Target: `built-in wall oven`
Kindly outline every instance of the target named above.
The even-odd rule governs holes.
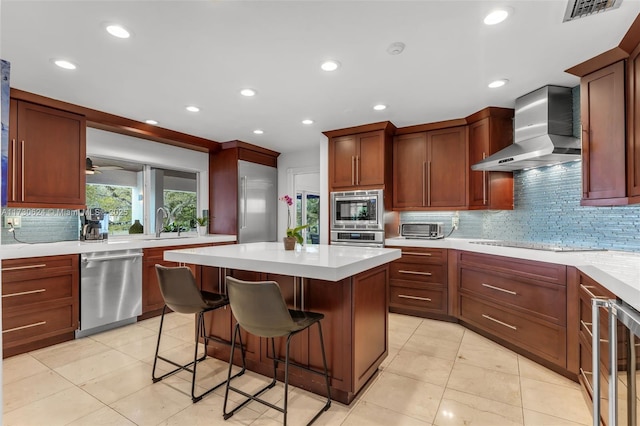
[[[330,236],[331,244],[338,245],[351,245],[373,247],[382,247],[384,243],[384,206],[382,190],[357,190],[359,191],[331,192],[331,229]]]

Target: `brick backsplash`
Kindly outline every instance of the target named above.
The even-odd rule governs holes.
[[[514,211],[460,211],[460,228],[451,235],[458,238],[479,238],[550,243],[581,247],[588,247],[628,251],[640,251],[640,206],[598,207],[588,207],[580,206],[581,190],[581,161],[558,165],[514,172]],[[451,228],[451,218],[455,212],[401,212],[400,217],[401,222],[437,221],[444,222],[447,234]]]
[[[17,240],[27,243],[43,243],[63,241],[79,240],[79,219],[77,210],[36,208],[2,208],[2,224],[4,225],[6,216],[10,217],[19,216],[23,225],[15,230],[15,239],[13,234],[8,232],[8,228],[2,226],[1,235],[1,241],[3,245],[19,243]]]

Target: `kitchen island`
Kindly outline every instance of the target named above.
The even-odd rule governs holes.
[[[292,308],[324,313],[323,330],[328,365],[331,377],[332,398],[348,405],[370,378],[374,376],[388,352],[388,263],[401,257],[401,250],[318,245],[298,246],[296,250],[285,251],[282,243],[251,243],[234,245],[165,251],[164,260],[204,266],[203,277],[203,290],[224,291],[224,276],[231,276],[250,281],[273,280],[279,283],[286,302]],[[311,329],[294,336],[291,344],[293,361],[320,370],[322,362],[316,329]],[[267,345],[257,337],[242,335],[246,350],[247,368],[270,377],[272,369],[271,353],[267,354]],[[230,341],[234,321],[230,309],[220,309],[207,316],[207,329],[211,335]],[[302,371],[290,371],[290,384],[320,394],[324,392],[322,377]],[[208,349],[210,355],[225,361],[229,358],[229,346],[213,342]],[[276,351],[283,355],[284,343],[282,339],[276,346]],[[278,373],[281,381],[284,373],[281,368]]]

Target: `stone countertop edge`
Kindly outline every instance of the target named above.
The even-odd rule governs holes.
[[[236,235],[213,234],[202,236],[169,237],[156,239],[152,236],[136,234],[128,236],[116,237],[100,242],[68,241],[49,243],[25,244],[6,244],[0,245],[0,259],[11,259],[35,257],[102,252],[121,250],[175,246],[232,242],[237,240]]]
[[[558,252],[529,249],[473,244],[472,241],[483,241],[479,239],[466,239],[448,238],[436,240],[418,240],[399,237],[385,239],[385,246],[392,247],[414,247],[450,249],[502,256],[535,261],[552,263],[575,267],[613,293],[635,309],[640,311],[640,253],[617,251],[592,251]]]
[[[187,249],[170,250],[164,253],[165,260],[210,266],[286,275],[337,282],[343,279],[388,263],[401,257],[401,251],[397,249],[381,248],[368,248],[322,245],[315,245],[297,246],[295,250],[286,251],[281,242],[254,243]]]

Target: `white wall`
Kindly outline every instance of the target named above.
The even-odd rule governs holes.
[[[278,158],[278,197],[285,195],[294,196],[294,182],[297,176],[299,181],[304,181],[303,185],[308,189],[314,190],[318,188],[322,189],[320,182],[311,182],[308,177],[302,177],[305,175],[317,174],[321,170],[319,150],[319,146],[299,151],[281,154]],[[285,236],[287,225],[287,206],[282,202],[278,202],[278,227],[277,236],[278,240]],[[321,216],[322,224],[325,218]],[[321,204],[323,195],[321,191]],[[322,233],[324,230],[321,226]],[[319,179],[321,182],[321,174]]]
[[[93,155],[106,158],[128,160],[134,161],[158,167],[199,173],[198,190],[198,212],[209,209],[208,173],[209,157],[208,153],[178,147],[92,128],[87,128],[86,145],[87,156]]]

